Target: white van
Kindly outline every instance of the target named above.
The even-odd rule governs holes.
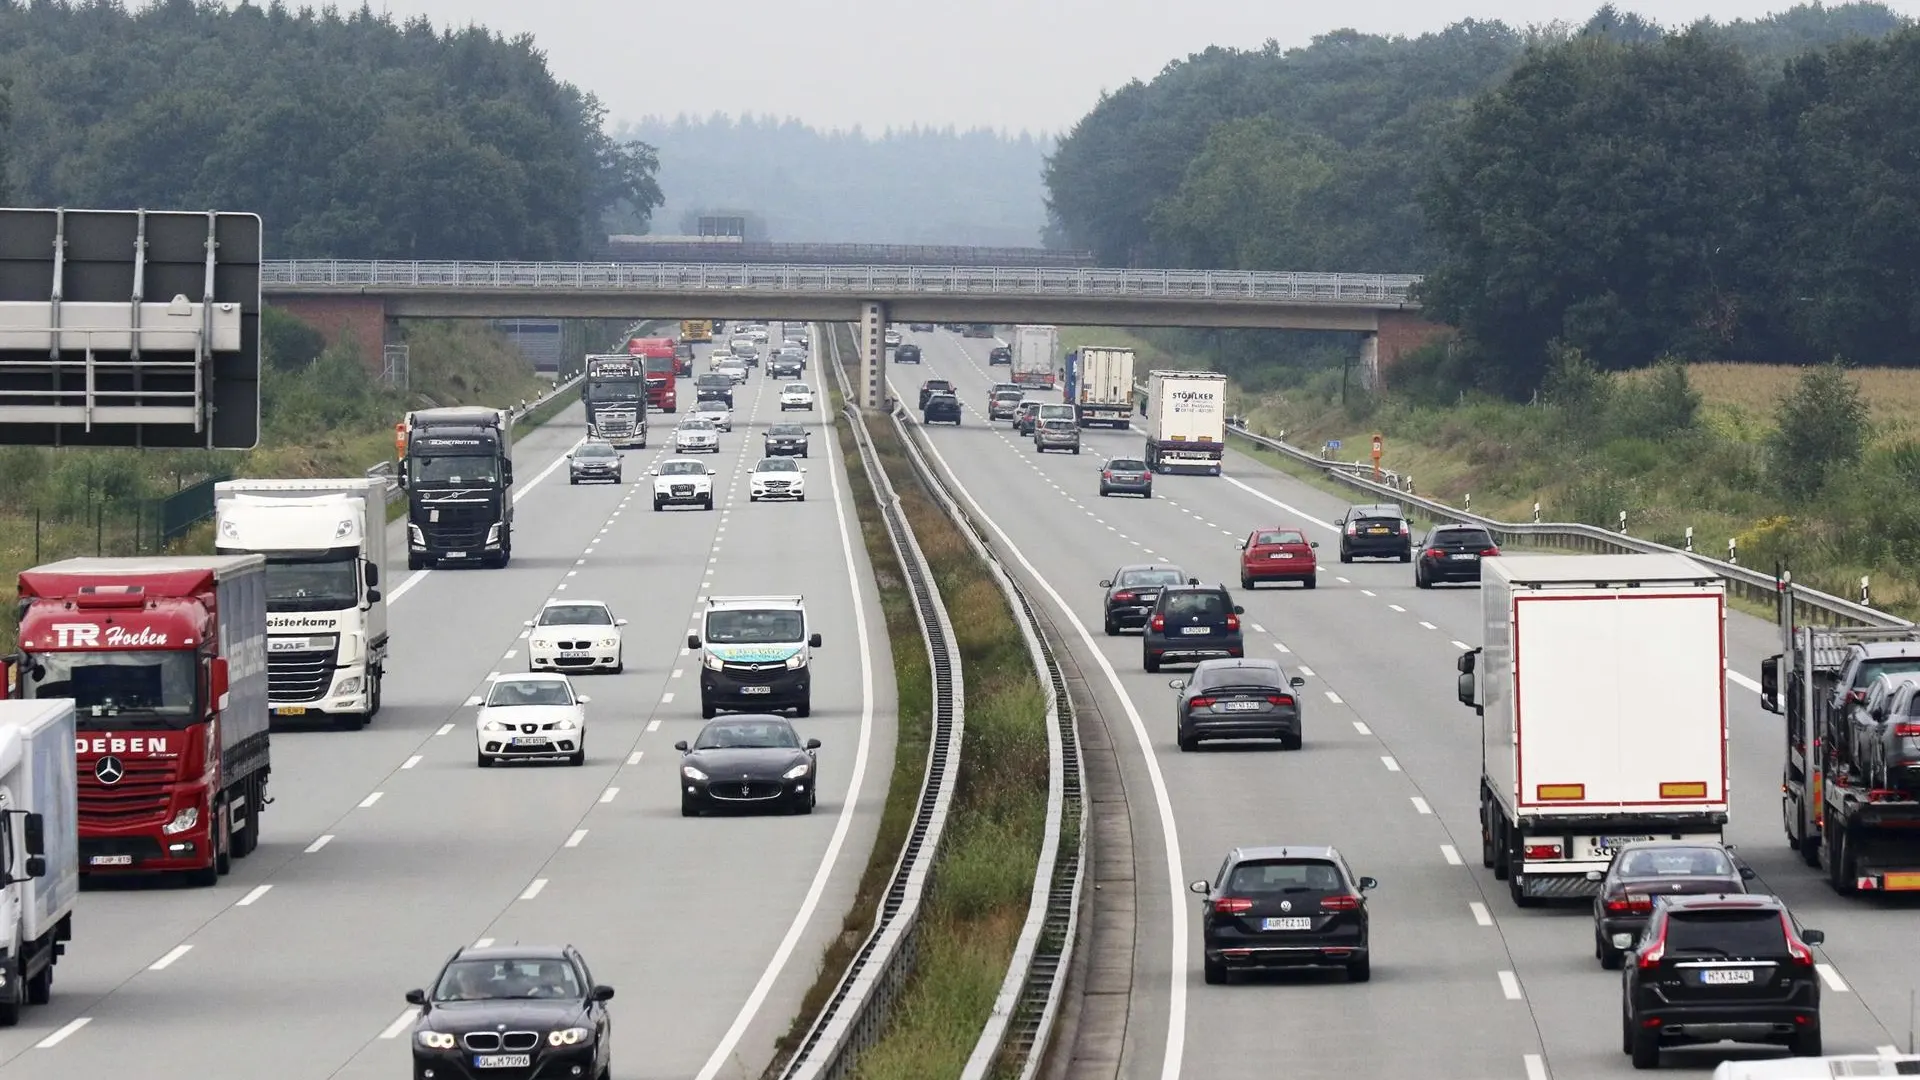
[[[1858,1054],[1808,1058],[1771,1059],[1722,1062],[1713,1072],[1713,1080],[1841,1080],[1845,1078],[1872,1077],[1920,1076],[1920,1055],[1881,1056]]]

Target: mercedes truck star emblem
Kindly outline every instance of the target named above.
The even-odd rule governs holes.
[[[106,756],[97,760],[94,771],[97,780],[104,785],[113,785],[121,780],[125,772],[124,765],[119,758],[112,756]]]

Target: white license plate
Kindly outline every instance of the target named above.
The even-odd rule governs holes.
[[[1268,931],[1289,931],[1310,929],[1312,922],[1311,918],[1301,917],[1289,917],[1285,918],[1267,918],[1263,920],[1262,929]]]
[[[1248,711],[1257,711],[1262,708],[1262,703],[1250,701],[1232,701],[1224,703],[1222,707],[1227,711],[1243,712]]]
[[[1651,836],[1601,836],[1584,838],[1588,849],[1587,858],[1612,858],[1622,846],[1632,843],[1656,839]]]
[[[1459,561],[1470,561],[1475,560],[1480,556],[1470,553],[1455,553],[1449,558]]]
[[[545,744],[548,740],[543,737],[537,736],[517,736],[512,739],[513,745],[521,746],[534,745]]]
[[[99,855],[89,858],[89,864],[95,866],[127,866],[132,864],[133,858],[129,855]]]
[[[749,695],[761,695],[770,694],[771,687],[767,686],[746,686],[741,688],[741,693]]]
[[[590,656],[589,652],[576,650],[567,650],[559,652],[559,656],[563,658],[586,658]]]
[[[1707,985],[1725,985],[1750,984],[1755,981],[1755,972],[1751,969],[1723,969],[1703,969],[1700,973],[1700,983]]]
[[[451,559],[463,558],[467,556],[467,553],[463,551],[452,551],[445,553],[444,557]]]
[[[1291,559],[1294,557],[1292,553],[1270,553],[1270,558],[1275,559]]]
[[[1202,626],[1183,628],[1182,633],[1185,635],[1205,635],[1211,633],[1211,628]]]
[[[496,1055],[475,1055],[474,1060],[474,1068],[525,1068],[530,1067],[531,1055],[525,1054],[500,1054]]]

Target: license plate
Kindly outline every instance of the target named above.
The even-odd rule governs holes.
[[[1262,929],[1268,931],[1289,931],[1310,929],[1312,922],[1311,918],[1301,917],[1289,917],[1285,918],[1267,918],[1263,920]]]
[[[305,715],[307,711],[306,707],[300,706],[283,706],[274,708],[274,714],[282,716],[301,716]]]
[[[1369,528],[1367,531],[1369,535],[1385,535],[1390,531],[1385,528]]]
[[[1755,972],[1751,969],[1741,969],[1712,968],[1700,970],[1700,983],[1707,985],[1725,985],[1750,984],[1755,981]]]
[[[770,694],[771,687],[767,686],[746,686],[741,688],[741,693],[748,695],[761,695]]]
[[[1183,628],[1182,633],[1185,635],[1205,635],[1211,632],[1210,627],[1200,626]]]
[[[443,557],[451,559],[464,558],[468,553],[464,551],[451,551],[446,553]]]
[[[1243,712],[1250,711],[1257,711],[1262,708],[1262,703],[1250,701],[1233,701],[1224,703],[1222,708],[1227,711]]]
[[[565,651],[561,651],[558,655],[563,658],[587,658],[590,654],[584,651],[574,650],[569,650]]]
[[[512,744],[517,746],[538,745],[546,743],[548,740],[539,736],[517,736],[512,738]]]
[[[475,1055],[474,1060],[474,1068],[526,1068],[531,1066],[531,1055],[525,1054],[500,1054],[498,1055]]]
[[[1635,842],[1653,840],[1653,836],[1601,836],[1584,838],[1589,850],[1588,858],[1612,858],[1622,846]]]
[[[89,864],[95,866],[127,866],[132,864],[133,858],[129,855],[99,855],[89,858]]]
[[[1449,556],[1453,560],[1468,561],[1477,559],[1479,555],[1468,553],[1456,553]]]
[[[1270,559],[1292,559],[1294,556],[1290,553],[1270,553]]]

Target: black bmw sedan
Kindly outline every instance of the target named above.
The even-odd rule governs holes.
[[[691,745],[684,741],[673,744],[683,755],[679,777],[683,816],[697,816],[707,809],[780,809],[799,814],[809,814],[817,802],[817,737],[802,741],[787,718],[769,714],[742,714],[708,722]]]
[[[610,1074],[610,1019],[606,1003],[615,995],[612,987],[594,983],[583,957],[573,946],[463,947],[449,959],[430,989],[408,990],[406,1000],[422,1010],[412,1029],[413,1076],[418,1080],[475,1076],[579,1076],[605,1080]]]

